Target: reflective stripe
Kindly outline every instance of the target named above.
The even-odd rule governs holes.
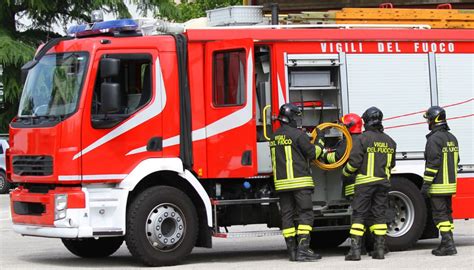
[[[290,184],[293,183],[307,182],[309,181],[314,184],[313,180],[311,176],[306,176],[304,177],[295,178],[289,179],[279,179],[275,181],[275,185],[278,185],[288,183]]]
[[[448,184],[449,182],[448,173],[448,153],[444,152],[446,153],[443,153],[443,182],[444,184]]]
[[[426,167],[425,170],[434,174],[437,174],[438,170],[433,169]]]
[[[303,177],[291,179],[285,179],[275,180],[274,182],[275,186],[275,190],[280,190],[298,188],[310,187],[314,187],[314,182],[312,178],[313,177],[308,176],[307,177]]]
[[[451,183],[453,184],[432,184],[429,191],[430,194],[449,194],[456,193],[456,187],[457,187],[456,183]]]
[[[373,232],[375,230],[383,230],[381,229],[387,230],[387,224],[375,224],[370,227],[370,231]]]
[[[363,236],[363,235],[365,231],[365,226],[363,224],[357,223],[355,223],[351,225],[351,227],[350,234],[353,235],[359,236]]]
[[[353,184],[349,184],[351,185],[347,185],[345,188],[345,196],[349,196],[354,194],[354,189],[355,185]]]
[[[312,231],[313,227],[312,229],[312,226],[308,225],[300,225],[302,224],[298,225],[298,230],[301,230]]]
[[[348,173],[347,173],[345,169],[345,167],[342,172],[344,176],[348,177],[352,175]]]
[[[276,147],[272,147],[271,150],[272,165],[274,180],[275,182],[277,179],[276,162],[275,148]]]
[[[362,236],[363,236],[364,232],[364,231],[357,230],[353,229],[351,229],[350,232],[351,235]]]
[[[451,227],[451,222],[449,221],[444,221],[439,223],[435,226],[439,229],[441,226],[447,226]]]
[[[451,223],[451,231],[454,231],[454,223]]]
[[[312,230],[312,226],[308,225],[298,225],[298,227],[297,234],[300,235],[309,234]]]
[[[452,226],[450,221],[444,221],[439,223],[435,226],[439,229],[440,232],[447,232],[451,231],[451,228]]]
[[[385,179],[383,178],[378,177],[363,175],[364,174],[359,174],[356,176],[355,185],[357,185],[364,184],[378,181],[383,180]]]
[[[387,154],[387,161],[385,171],[387,178],[388,179],[390,179],[391,173],[391,167],[390,169],[392,158],[392,154]]]
[[[334,152],[330,152],[332,153],[328,153],[327,156],[327,161],[330,163],[335,163],[336,161],[336,153]]]
[[[289,237],[293,237],[296,236],[296,231],[295,227],[290,227],[292,228],[283,229],[282,233],[285,238]]]
[[[375,230],[372,232],[376,235],[380,235],[379,236],[383,235],[382,236],[387,234],[387,230]]]
[[[426,175],[423,177],[424,181],[431,182],[434,180],[434,177],[426,176]]]
[[[365,230],[365,226],[362,224],[358,223],[354,223],[351,225],[351,229],[358,229],[366,231]]]
[[[376,235],[386,235],[387,231],[387,225],[385,224],[375,224],[370,227],[370,231],[374,233]]]
[[[350,163],[347,163],[345,167],[346,168],[347,168],[349,172],[354,172],[358,169],[350,165]]]
[[[457,172],[458,174],[457,170],[458,166],[459,154],[458,152],[454,152],[454,165],[455,179],[457,179]]]
[[[283,148],[285,149],[286,167],[286,175],[288,179],[293,178],[292,160],[292,156],[291,154],[292,150],[291,149],[291,145],[287,145]]]
[[[374,153],[368,153],[367,166],[367,175],[370,176],[374,176]]]
[[[305,235],[310,234],[310,231],[304,230],[297,230],[297,235]]]
[[[315,147],[316,159],[320,156],[322,151],[321,147],[320,147],[316,145]],[[324,143],[321,144],[324,145]]]

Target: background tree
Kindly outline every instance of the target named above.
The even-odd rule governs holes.
[[[178,22],[183,22],[194,18],[205,17],[206,15],[206,10],[209,10],[221,7],[229,6],[234,5],[242,5],[242,0],[193,0],[195,1],[188,0],[184,0],[178,6],[178,12],[176,13],[177,17],[169,17],[173,19]]]

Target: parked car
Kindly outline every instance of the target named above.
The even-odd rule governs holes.
[[[6,168],[5,153],[9,146],[7,139],[1,138],[0,139],[0,194],[3,194],[8,193],[12,185],[11,183],[7,181],[6,174]]]

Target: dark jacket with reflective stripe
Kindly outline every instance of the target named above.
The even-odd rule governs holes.
[[[274,134],[270,144],[274,177],[275,189],[277,191],[285,191],[303,189],[314,189],[314,183],[311,175],[311,171],[309,161],[316,159],[321,154],[322,150],[320,147],[312,144],[307,134],[297,128],[293,128],[285,124],[283,124]]]
[[[335,149],[333,152],[327,153],[324,155],[324,159],[326,163],[330,164],[334,163],[340,159],[341,159],[344,154],[346,147],[347,143],[345,139],[344,139],[340,141],[335,145]],[[344,190],[344,195],[346,196],[350,196],[354,194],[354,185],[356,176],[357,175],[353,174],[350,176],[345,178],[345,180],[343,184]],[[351,136],[353,141],[357,139],[360,135],[361,134],[352,134]]]
[[[447,126],[442,126],[440,127],[435,127],[427,136],[427,141],[425,151],[425,158],[426,162],[424,176],[424,182],[431,185],[429,193],[435,195],[448,195],[456,193],[456,185],[457,171],[459,159],[459,149],[458,142],[455,136],[448,131],[449,130]]]
[[[343,173],[346,177],[356,173],[355,185],[368,185],[376,183],[380,183],[380,181],[388,182],[391,174],[391,170],[395,165],[396,144],[391,137],[379,130],[366,130],[361,135],[354,139],[353,146],[349,159],[343,170]]]

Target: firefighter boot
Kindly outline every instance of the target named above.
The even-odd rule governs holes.
[[[436,256],[446,256],[453,255],[457,254],[457,251],[455,247],[452,232],[441,232],[442,239],[440,244],[438,248],[433,250],[432,249],[432,254]]]
[[[297,248],[296,257],[296,261],[312,261],[321,259],[321,255],[318,254],[311,250],[309,246],[310,244],[310,238],[309,234],[305,235],[298,235],[297,242],[298,247]]]
[[[285,240],[290,261],[296,261],[296,253],[297,247],[296,238],[294,237],[286,237]]]
[[[362,236],[351,235],[351,246],[349,252],[346,254],[345,259],[347,261],[356,261],[361,260],[361,250]]]
[[[361,244],[360,242],[361,248],[361,255],[365,255],[369,254],[370,255],[372,251],[367,248],[367,234],[365,234],[361,239]]]
[[[384,259],[385,249],[385,236],[383,235],[375,235],[374,238],[374,249],[372,252],[372,258],[375,259]]]

